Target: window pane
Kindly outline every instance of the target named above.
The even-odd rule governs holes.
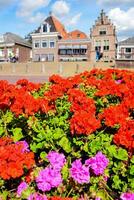
[[[106,35],[106,31],[100,31],[100,35]]]
[[[54,61],[54,54],[49,54],[48,60],[50,61]]]
[[[47,32],[47,24],[44,24],[43,27],[43,32]]]
[[[39,41],[35,41],[34,47],[37,48],[41,47],[40,46],[40,42]]]
[[[54,48],[55,46],[55,42],[54,41],[50,41],[50,48]]]
[[[129,53],[131,53],[131,48],[126,48],[126,52]]]
[[[47,41],[42,41],[42,46],[43,48],[47,48]]]

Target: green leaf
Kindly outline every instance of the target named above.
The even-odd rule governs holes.
[[[14,142],[16,142],[23,138],[22,129],[20,128],[14,128],[16,129],[12,129],[13,135],[12,137]]]
[[[123,161],[127,161],[128,159],[128,154],[126,150],[122,148],[119,148],[116,154],[114,154],[114,157],[118,159]]]
[[[3,126],[0,126],[0,136],[2,136],[5,131]]]
[[[114,175],[113,180],[114,183],[112,185],[113,188],[121,190],[121,185],[123,185],[123,184],[118,175]]]
[[[47,155],[47,153],[43,151],[43,152],[40,153],[40,158],[45,161],[48,161],[46,157]]]
[[[63,137],[64,133],[64,131],[62,129],[58,128],[57,127],[54,131],[53,135],[53,139],[56,139],[57,140]]]
[[[130,161],[130,162],[134,164],[134,157],[133,155]]]
[[[130,175],[134,175],[134,165],[131,165],[130,168]]]
[[[112,146],[108,146],[107,149],[110,156],[110,157],[114,157],[115,154],[116,156],[117,149],[115,148],[118,148],[114,145],[110,145]]]
[[[84,147],[83,148],[84,151],[87,152],[89,151],[88,144],[89,143],[85,143]]]
[[[129,180],[130,184],[129,184],[132,190],[134,190],[134,178],[130,179]]]
[[[31,188],[26,188],[28,189],[23,190],[21,196],[22,199],[27,199],[30,195],[32,193]]]
[[[66,163],[62,169],[62,172],[61,170],[63,180],[67,180],[69,176],[69,169],[67,164]]]
[[[99,190],[96,195],[96,196],[101,198],[103,200],[110,200],[110,197],[109,199],[107,192],[106,194],[105,190]]]
[[[64,136],[63,138],[62,136],[62,138],[59,142],[58,144],[62,147],[65,152],[70,153],[72,151],[71,144],[68,138]]]
[[[11,122],[12,122],[13,118],[14,117],[12,112],[10,111],[6,111],[5,115],[2,116],[3,121],[7,124]]]
[[[7,200],[8,194],[9,194],[8,191],[2,191],[2,193],[0,193],[0,198],[1,196],[2,200]]]

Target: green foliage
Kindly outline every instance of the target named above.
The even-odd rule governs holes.
[[[16,128],[12,129],[13,136],[12,137],[14,142],[16,142],[22,139],[23,138],[22,129],[20,128]]]
[[[44,93],[48,91],[49,91],[51,84],[52,83],[47,82],[49,83],[42,84],[42,85],[39,90],[39,91],[34,92],[36,91],[33,92],[33,96],[36,98],[40,97],[44,97]]]

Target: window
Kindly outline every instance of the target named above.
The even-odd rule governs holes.
[[[55,42],[54,41],[50,41],[50,48],[54,48],[55,46]]]
[[[66,50],[62,49],[59,50],[59,55],[66,55]]]
[[[50,32],[50,28],[51,26],[47,23],[43,23],[45,24],[42,24],[41,28],[42,32],[46,32],[44,33],[49,32]]]
[[[79,53],[80,49],[74,49],[73,52],[74,55],[79,55]]]
[[[35,40],[34,46],[35,48],[39,48],[40,46],[40,41],[38,39],[36,42]]]
[[[47,61],[48,59],[48,55],[46,54],[41,54],[41,61]]]
[[[106,35],[106,28],[101,28],[99,32],[101,36],[102,35]]]
[[[95,40],[95,51],[100,51],[101,49],[101,40],[97,40],[96,42]]]
[[[95,51],[100,51],[101,50],[101,46],[96,46],[95,49]]]
[[[13,52],[12,48],[8,48],[7,52],[8,56],[12,56]]]
[[[131,53],[132,52],[131,48],[126,48],[126,53]]]
[[[104,45],[103,49],[104,51],[108,51],[109,49],[109,40],[104,40]]]
[[[67,51],[67,55],[72,55],[72,49],[68,49]]]
[[[95,42],[97,44],[95,45],[99,47],[100,45],[101,47],[101,40],[99,40]]]
[[[54,54],[49,54],[48,57],[48,61],[54,61]]]
[[[100,35],[106,35],[106,31],[100,31]]]
[[[48,42],[44,40],[42,42],[42,48],[47,48],[48,46]]]
[[[44,24],[43,27],[43,32],[47,32],[47,24]]]
[[[39,54],[35,54],[34,59],[34,61],[40,61],[40,55]]]
[[[109,50],[109,46],[104,46],[104,51],[108,51]]]

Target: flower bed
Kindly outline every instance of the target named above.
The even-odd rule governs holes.
[[[0,81],[0,187],[0,197],[2,200],[11,199],[15,200],[20,199],[35,200],[69,200],[73,199],[86,200],[134,200],[134,103],[134,73],[129,71],[121,70],[98,70],[96,69],[89,72],[82,73],[73,77],[63,78],[57,75],[51,76],[48,83],[40,84],[35,84],[24,80],[20,80],[14,85],[10,84],[6,81]]]

